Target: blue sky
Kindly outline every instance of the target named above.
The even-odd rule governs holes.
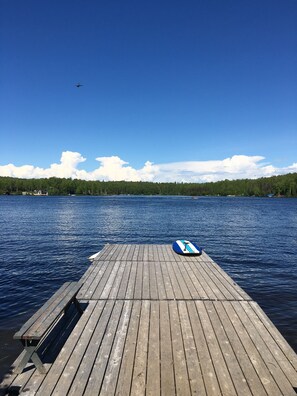
[[[255,177],[297,171],[297,4],[296,0],[270,1],[207,0],[201,1],[152,1],[42,0],[0,0],[0,134],[0,175],[26,177],[59,176],[109,180],[113,179],[187,181],[218,180],[224,178]],[[79,88],[74,85],[78,82],[84,85]]]

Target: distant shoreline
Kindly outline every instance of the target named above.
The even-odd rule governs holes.
[[[2,194],[2,196],[14,196],[39,197],[43,196],[44,197],[89,197],[147,197],[182,197],[189,198],[194,200],[204,198],[272,198],[276,199],[285,198],[297,198],[297,197],[293,196],[287,197],[283,195],[277,196],[260,195],[258,196],[252,195],[254,196],[240,195],[197,195],[189,196],[191,195],[171,194],[166,195],[160,194],[109,194],[103,195],[95,194],[91,195],[79,194],[59,194],[55,195],[43,194],[18,194],[13,193],[9,194]]]
[[[254,197],[297,197],[297,173],[289,173],[289,174],[256,179],[247,179],[227,180],[203,183],[163,182],[127,181],[91,181],[61,178],[25,179],[9,177],[0,177],[0,195],[61,196],[110,196],[114,195],[181,196],[191,196],[196,197],[203,196]]]

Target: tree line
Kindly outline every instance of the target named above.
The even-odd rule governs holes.
[[[122,194],[139,195],[174,195],[197,196],[226,196],[230,195],[241,196],[256,196],[297,197],[297,173],[291,173],[289,174],[256,179],[225,180],[216,182],[200,183],[166,183],[148,182],[116,181],[88,181],[76,179],[50,177],[52,178],[32,179],[27,179],[7,177],[0,177],[0,194],[12,195],[33,194],[37,192],[41,192],[50,195],[118,195]]]

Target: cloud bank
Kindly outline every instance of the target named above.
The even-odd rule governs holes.
[[[0,165],[0,176],[7,176],[21,178],[46,178],[53,177],[92,180],[117,181],[121,180],[132,181],[175,182],[206,182],[223,180],[227,179],[232,180],[237,179],[266,177],[293,172],[297,172],[297,162],[287,167],[279,168],[264,162],[265,157],[261,156],[256,156],[236,155],[222,160],[200,161],[191,161],[157,164],[147,161],[141,169],[135,169],[118,156],[102,157],[95,158],[99,163],[98,167],[90,172],[79,168],[80,164],[87,160],[79,152],[64,151],[61,156],[60,163],[53,163],[47,168],[42,168],[31,165],[15,166],[14,164]]]

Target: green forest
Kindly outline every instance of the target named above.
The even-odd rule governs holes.
[[[111,195],[174,195],[197,196],[254,196],[261,197],[265,196],[284,197],[297,197],[297,173],[290,173],[292,174],[255,179],[227,180],[215,182],[203,183],[167,183],[145,182],[113,181],[89,181],[67,178],[59,178],[27,179],[7,177],[0,177],[0,194],[5,195]]]

